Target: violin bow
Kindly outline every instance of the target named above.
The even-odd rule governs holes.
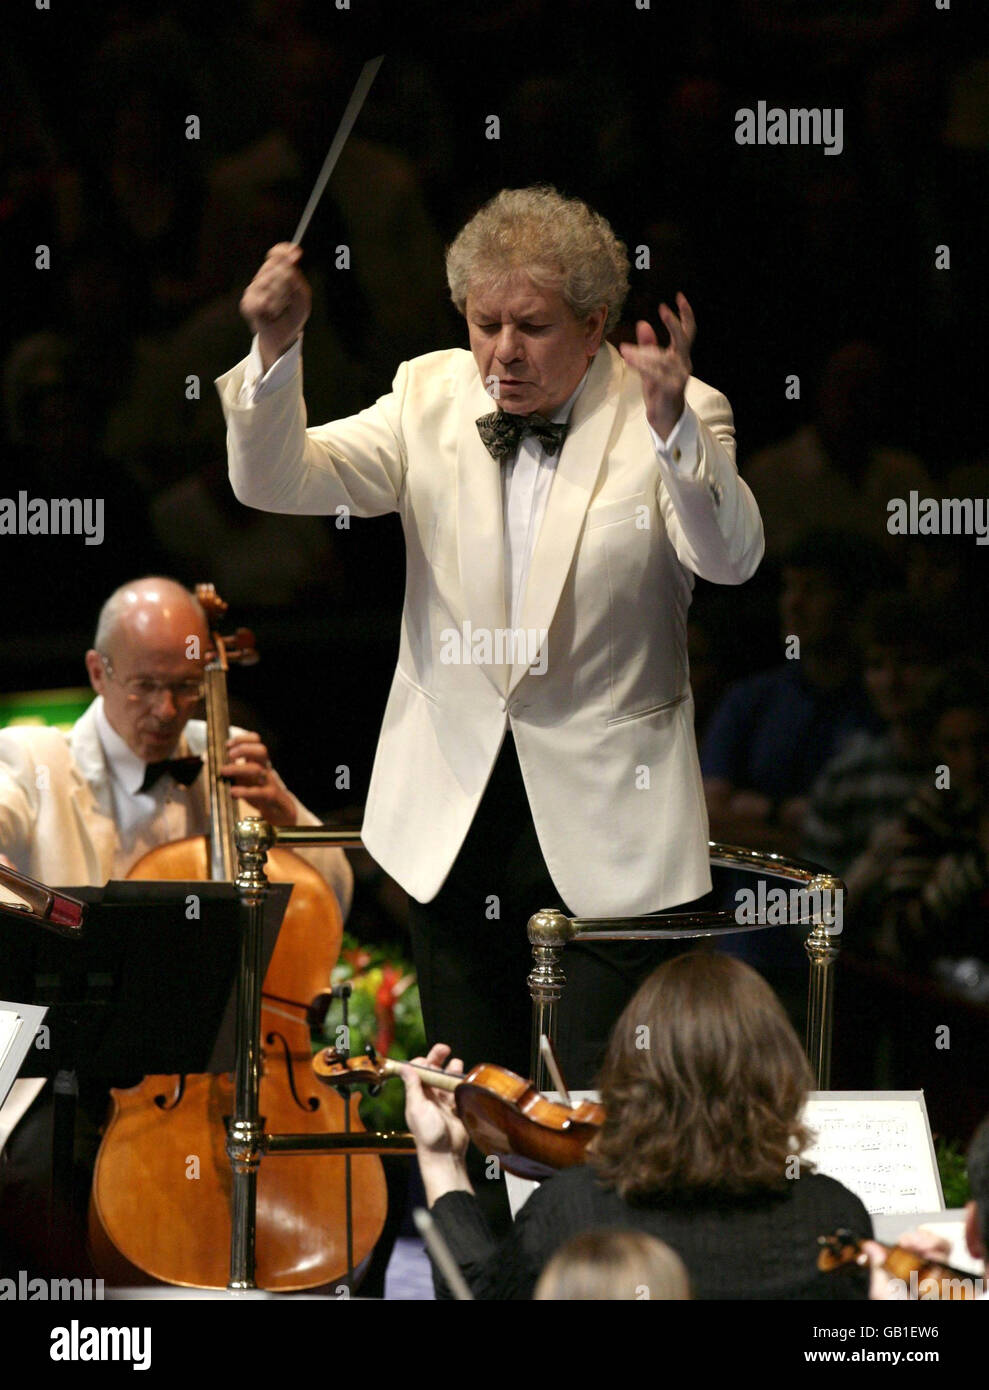
[[[454,1296],[457,1301],[473,1301],[473,1295],[453,1257],[448,1245],[436,1225],[434,1218],[423,1208],[416,1208],[413,1212],[414,1222],[430,1254],[435,1261]]]
[[[558,1093],[562,1098],[565,1104],[572,1107],[573,1103],[552,1044],[548,1036],[544,1032],[540,1036],[540,1052],[550,1077]]]

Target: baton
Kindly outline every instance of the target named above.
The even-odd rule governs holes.
[[[354,124],[384,57],[383,53],[364,64],[304,211],[292,239],[293,244],[299,244],[307,228],[341,152]]]

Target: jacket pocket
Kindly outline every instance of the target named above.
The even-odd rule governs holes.
[[[673,699],[653,705],[649,707],[626,714],[611,717],[606,722],[608,726],[623,724],[647,717],[673,708],[685,702],[691,696],[689,689]]]
[[[652,509],[649,496],[644,491],[611,501],[593,504],[586,513],[586,527],[588,531],[630,520],[637,520],[644,515],[649,516]]]

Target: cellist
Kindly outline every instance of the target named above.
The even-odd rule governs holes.
[[[49,883],[99,886],[122,877],[148,850],[171,840],[209,832],[209,806],[201,770],[206,726],[191,717],[200,701],[203,672],[210,644],[207,618],[195,597],[172,579],[150,576],[121,586],[102,606],[93,646],[85,655],[88,677],[97,697],[68,733],[30,725],[0,730],[0,857],[10,866]],[[44,1092],[7,1143],[0,1172],[0,1223],[32,1233],[39,1226],[35,1205],[47,1192],[47,1106]],[[291,793],[271,765],[266,746],[256,733],[233,729],[223,772],[243,814],[259,814],[275,825],[319,823]],[[328,879],[346,916],[352,895],[352,873],[340,849],[321,849],[304,856]],[[107,1097],[91,1097],[94,1108]]]

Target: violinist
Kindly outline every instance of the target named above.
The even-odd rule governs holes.
[[[970,1196],[965,1208],[964,1235],[966,1248],[973,1260],[986,1263],[989,1226],[989,1115],[978,1126],[969,1144],[966,1157]],[[971,1283],[973,1301],[986,1301],[989,1297],[986,1291],[986,1271],[977,1279],[938,1263],[951,1255],[951,1241],[922,1227],[900,1235],[897,1242],[900,1249],[919,1256],[917,1282],[921,1297],[930,1296],[923,1280],[932,1278],[942,1284],[941,1298],[951,1297],[951,1284]],[[872,1298],[899,1300],[910,1296],[907,1279],[891,1279],[885,1267],[888,1251],[874,1240],[862,1243],[871,1266]]]
[[[718,953],[694,952],[666,962],[640,987],[614,1028],[598,1084],[607,1118],[587,1149],[588,1163],[555,1174],[530,1196],[503,1245],[497,1246],[481,1214],[464,1162],[468,1139],[448,1093],[428,1087],[410,1065],[401,1067],[407,1090],[406,1110],[432,1216],[476,1298],[529,1299],[546,1262],[573,1236],[605,1228],[637,1230],[662,1240],[682,1258],[696,1299],[796,1299],[868,1297],[868,1273],[856,1269],[838,1283],[817,1269],[818,1235],[841,1225],[871,1237],[871,1220],[860,1200],[834,1179],[815,1173],[798,1158],[810,1139],[800,1117],[813,1081],[802,1046],[766,981],[743,963]],[[435,1045],[426,1061],[455,1073],[463,1069],[444,1044]],[[446,1289],[436,1275],[440,1297]]]
[[[975,1258],[986,1262],[989,1245],[989,1115],[980,1124],[970,1143],[967,1154],[967,1161],[971,1195],[966,1207],[966,1240],[969,1252]]]
[[[207,618],[195,597],[171,578],[148,577],[123,585],[104,603],[85,666],[97,697],[67,734],[53,728],[28,726],[0,729],[0,860],[33,877],[49,884],[98,886],[123,877],[146,852],[171,840],[209,832],[209,802],[201,764],[207,738],[203,721],[191,718],[201,701],[203,672],[210,644]],[[0,1157],[0,1219],[14,1248],[24,1249],[38,1228],[48,1183],[50,1105],[46,1089],[12,1134]],[[229,779],[241,816],[260,814],[275,825],[316,824],[319,820],[296,800],[271,765],[266,746],[255,732],[233,729],[222,775]],[[346,916],[352,895],[352,874],[343,850],[320,848],[304,855],[330,883]],[[106,1089],[80,1098],[95,1125],[102,1121],[106,1103]]]

